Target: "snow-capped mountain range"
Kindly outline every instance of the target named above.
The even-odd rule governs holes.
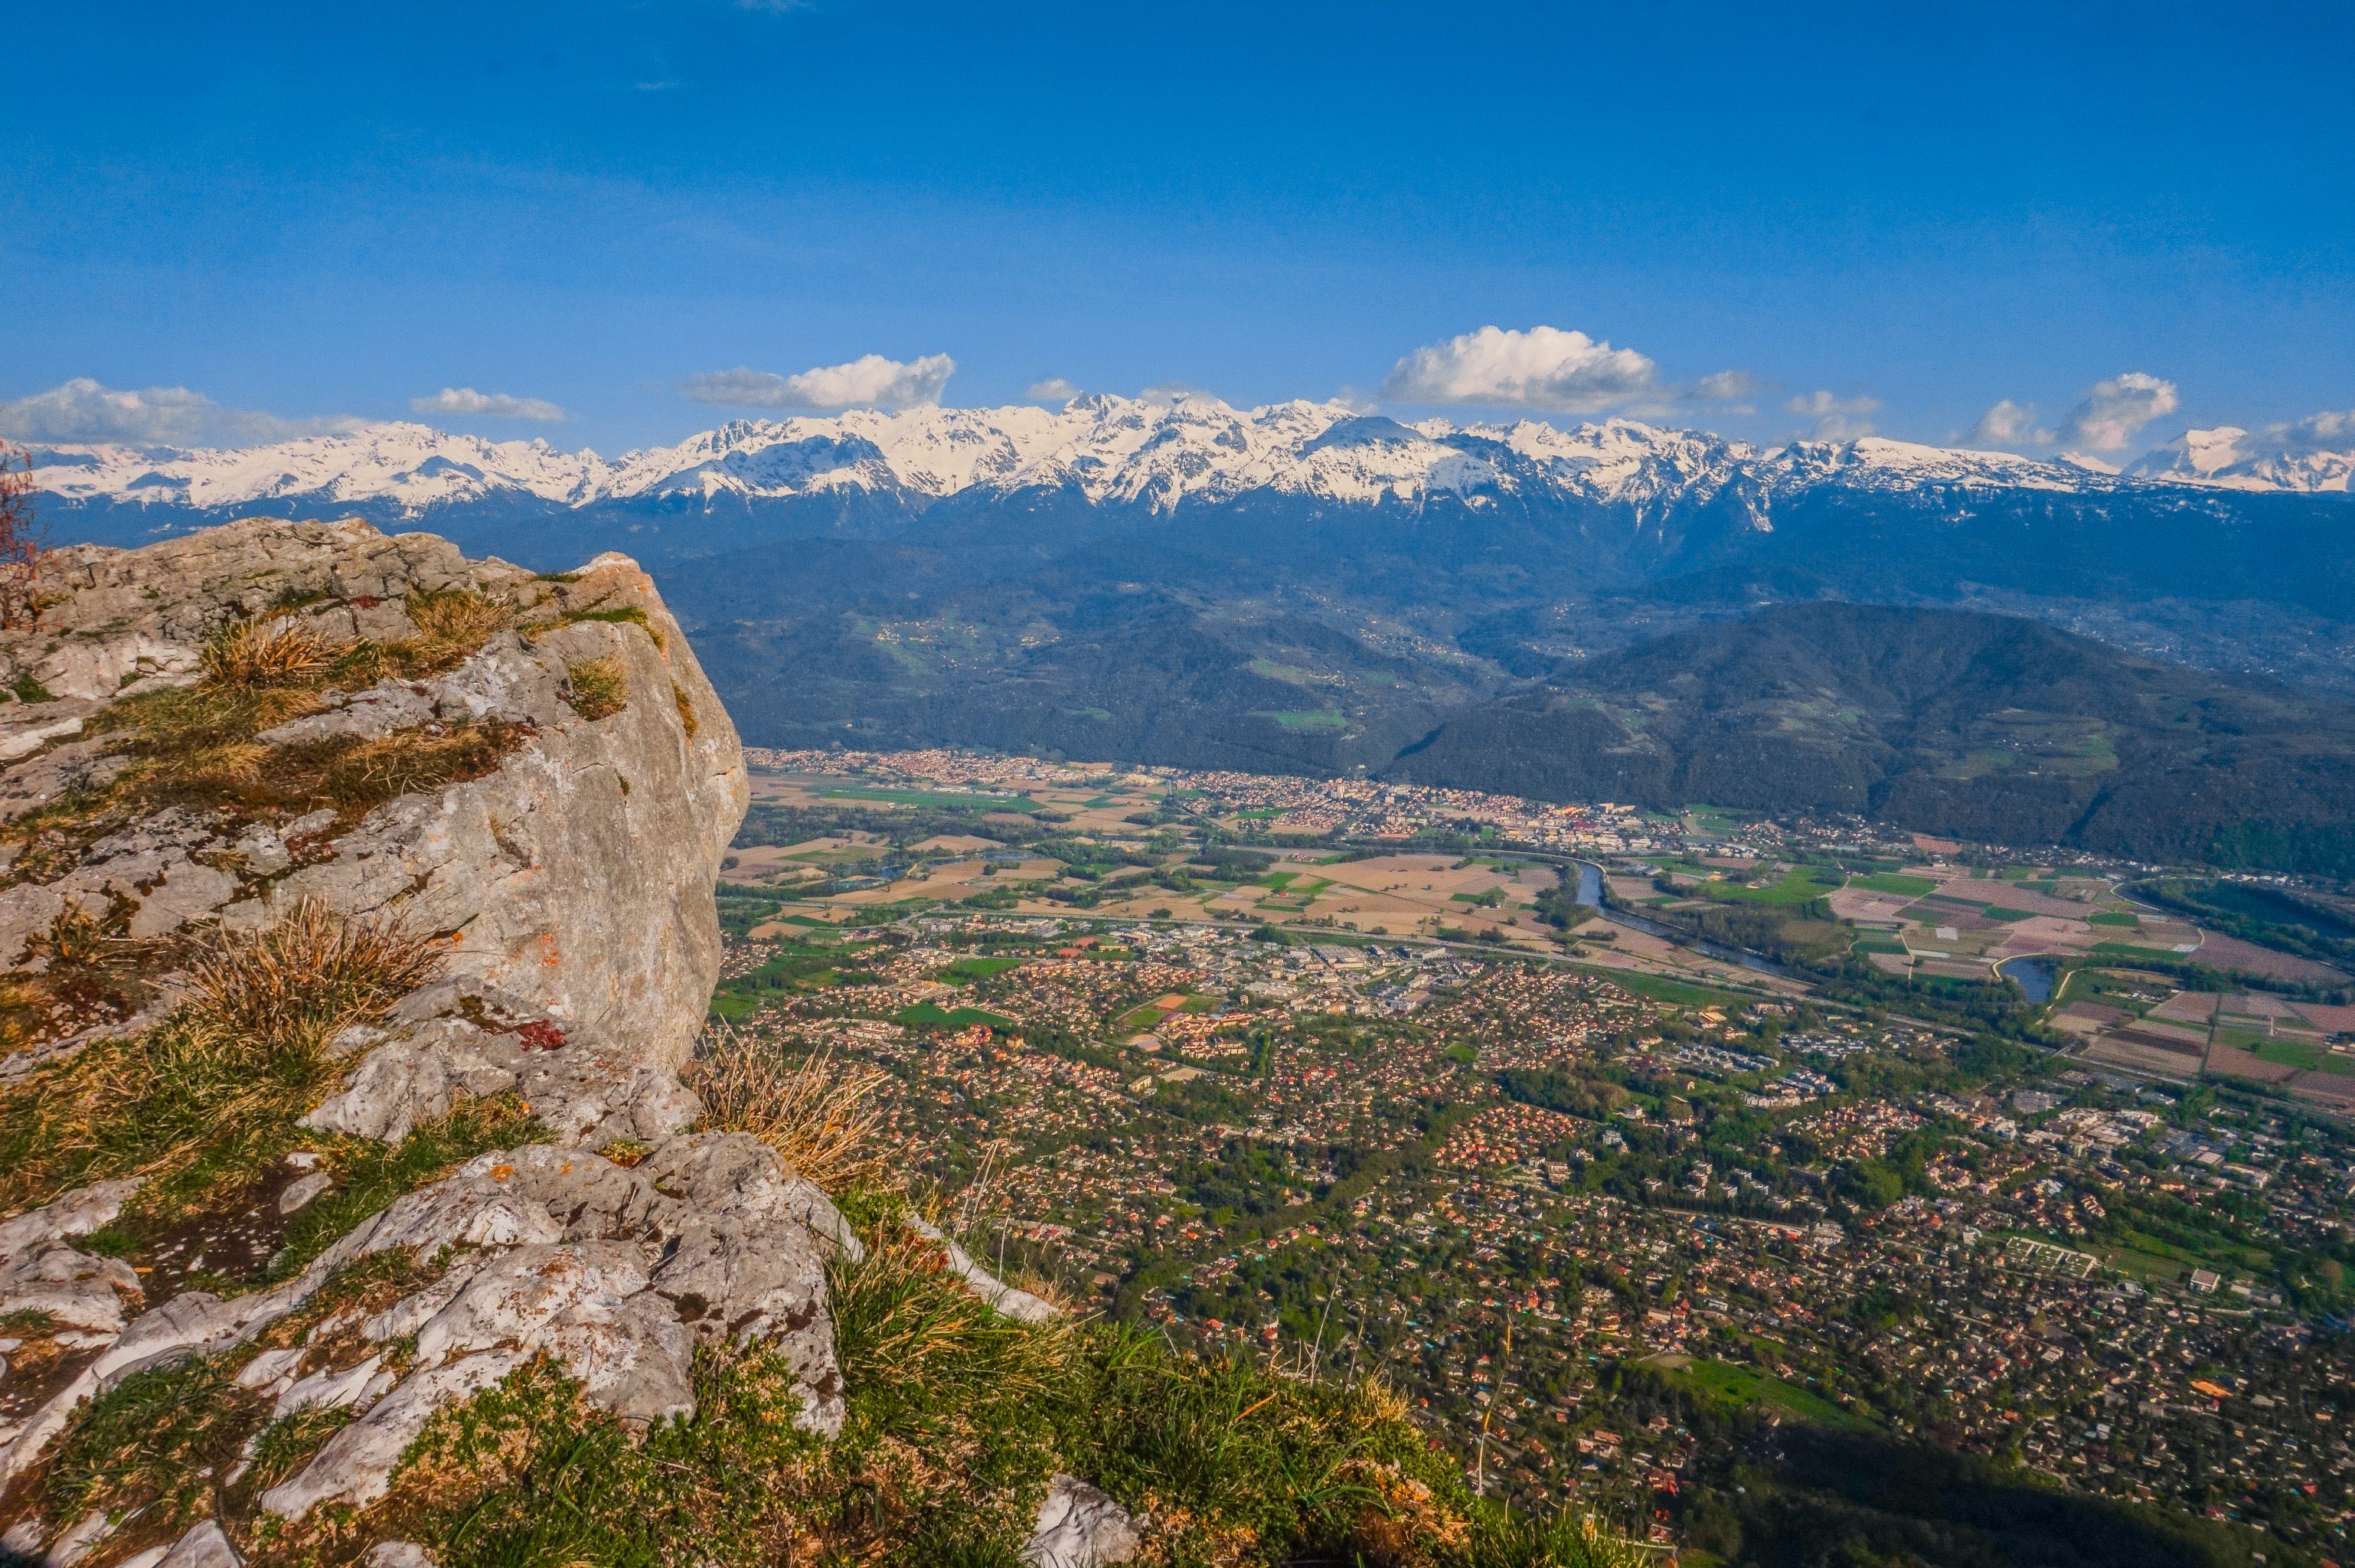
[[[869,497],[916,511],[955,496],[1067,492],[1092,504],[1169,511],[1189,503],[1227,503],[1260,493],[1341,506],[1417,505],[1444,494],[1473,507],[1508,496],[1542,504],[1615,504],[1642,517],[1731,495],[1756,528],[1769,528],[1778,498],[1831,485],[1868,490],[1997,489],[2096,493],[2163,485],[2244,490],[2347,491],[2355,451],[2283,453],[2237,429],[2195,432],[2128,471],[1873,439],[1766,447],[1616,419],[1564,429],[1537,421],[1460,426],[1434,419],[1409,425],[1333,403],[1294,401],[1241,411],[1201,395],[1168,400],[1092,395],[1061,408],[854,410],[835,416],[734,421],[672,446],[640,449],[613,459],[532,441],[496,442],[401,421],[249,448],[196,450],[57,445],[34,449],[38,485],[67,506],[158,507],[215,516],[246,507],[343,507],[406,517],[489,501],[529,502],[548,511],[652,504],[669,511],[815,497]]]

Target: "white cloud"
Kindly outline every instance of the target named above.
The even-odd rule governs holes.
[[[1661,392],[1656,364],[1640,353],[1593,339],[1582,332],[1540,325],[1522,331],[1488,326],[1418,350],[1400,360],[1381,387],[1383,397],[1412,404],[1518,408],[1589,414]]]
[[[1136,400],[1156,407],[1176,407],[1197,401],[1215,404],[1220,401],[1214,393],[1179,379],[1172,379],[1141,389],[1136,394]]]
[[[417,413],[512,419],[548,422],[560,421],[568,417],[564,410],[551,401],[501,393],[484,393],[470,388],[445,388],[434,396],[411,399],[410,407]]]
[[[1964,439],[1971,447],[2010,450],[2024,446],[2050,446],[2055,439],[2052,431],[2038,426],[2038,411],[2034,405],[2023,405],[2004,398],[1987,410]]]
[[[1884,406],[1880,400],[1862,395],[1843,399],[1828,389],[1819,389],[1810,394],[1791,399],[1785,405],[1787,411],[1812,419],[1816,422],[1806,433],[1814,439],[1837,442],[1851,441],[1871,433],[1875,428],[1868,417]]]
[[[935,404],[956,365],[948,355],[936,353],[904,363],[869,353],[847,364],[816,368],[789,377],[744,368],[699,374],[682,383],[681,391],[695,401],[719,406],[831,411],[868,406],[892,411]]]
[[[2355,448],[2355,410],[2341,411],[2324,411],[2296,421],[2267,426],[2263,435],[2267,445],[2287,456],[2306,455],[2322,452],[2339,452]]]
[[[2176,385],[2144,372],[2130,372],[2096,383],[2066,419],[2061,439],[2068,446],[2097,452],[2115,452],[2126,448],[2146,425],[2176,411],[2180,401]]]
[[[1767,382],[1749,371],[1737,369],[1728,369],[1701,377],[1694,385],[1688,395],[1689,400],[1732,402],[1743,402],[1760,397],[1771,389]]]
[[[186,387],[153,387],[134,389],[109,388],[91,378],[76,378],[45,391],[0,405],[0,434],[18,440],[71,443],[121,443],[135,445],[242,445],[353,429],[365,422],[345,416],[293,421],[257,411],[226,408]]]
[[[1083,395],[1083,389],[1063,378],[1056,377],[1040,380],[1028,387],[1027,396],[1030,401],[1045,404],[1061,405]]]

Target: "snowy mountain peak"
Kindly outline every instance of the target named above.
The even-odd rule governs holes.
[[[2192,432],[2146,454],[2128,472],[2144,476],[2250,491],[2348,492],[2355,474],[2355,411],[2322,414],[2254,432],[2232,425]]]
[[[2193,432],[2115,478],[2078,464],[1868,438],[1843,443],[1803,442],[1766,450],[1711,434],[1612,419],[1565,428],[1526,419],[1508,425],[1396,421],[1345,405],[1298,400],[1240,410],[1201,393],[1123,397],[1091,393],[1050,408],[854,410],[835,416],[736,420],[669,446],[639,449],[612,460],[534,440],[495,442],[399,421],[250,448],[196,450],[57,445],[35,451],[38,483],[61,501],[220,510],[267,503],[376,507],[403,517],[501,497],[571,509],[604,503],[705,504],[865,493],[917,508],[954,496],[1067,490],[1095,505],[1169,509],[1261,492],[1345,506],[1418,505],[1443,495],[1627,506],[1640,521],[1669,507],[1733,494],[1762,528],[1775,497],[1825,484],[1875,489],[2013,488],[2079,492],[2155,483],[2305,491],[2346,489],[2355,464],[2355,416],[2330,416],[2256,434],[2230,427]]]

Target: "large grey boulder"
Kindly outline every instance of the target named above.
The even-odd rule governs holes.
[[[328,595],[328,602],[294,612],[331,640],[414,636],[403,603],[410,592],[464,589],[520,604],[518,630],[500,633],[459,667],[421,682],[387,682],[269,733],[277,741],[371,738],[424,723],[501,721],[523,737],[504,765],[481,779],[389,803],[341,837],[317,864],[293,865],[280,847],[182,842],[102,847],[57,887],[28,884],[0,892],[0,964],[13,964],[69,905],[99,914],[118,896],[133,903],[135,934],[160,935],[219,910],[229,924],[258,925],[291,901],[311,896],[351,915],[402,906],[414,924],[449,936],[451,968],[515,993],[556,1019],[594,1029],[633,1060],[674,1069],[687,1057],[717,970],[720,940],[710,896],[719,860],[749,799],[741,748],[723,708],[648,577],[624,556],[602,556],[559,584],[499,561],[470,562],[449,542],[421,534],[388,538],[362,522],[287,524],[252,519],[130,551],[76,546],[45,557],[41,592],[51,603],[37,628],[0,633],[0,687],[23,675],[40,680],[58,700],[0,706],[0,815],[33,808],[121,763],[89,722],[131,680],[165,685],[195,678],[205,643],[234,620]],[[623,710],[591,721],[566,704],[570,666],[601,660],[621,672],[628,699]],[[610,1108],[598,1123],[615,1136],[630,1118]]]
[[[408,1341],[413,1356],[409,1375],[373,1406],[367,1400],[383,1378],[377,1357],[295,1376],[303,1359],[277,1359],[254,1375],[285,1403],[299,1397],[347,1398],[364,1413],[347,1443],[341,1435],[307,1469],[263,1499],[270,1510],[294,1517],[329,1498],[360,1502],[380,1491],[386,1466],[439,1405],[476,1391],[476,1382],[443,1375],[450,1367],[512,1367],[544,1353],[580,1381],[590,1402],[636,1425],[695,1413],[690,1364],[697,1341],[763,1342],[785,1360],[802,1387],[799,1425],[826,1437],[838,1433],[846,1413],[826,1296],[826,1256],[858,1244],[834,1205],[764,1146],[743,1135],[702,1134],[667,1139],[633,1170],[584,1149],[541,1145],[482,1155],[439,1182],[405,1196],[336,1243],[315,1267],[332,1268],[398,1246],[422,1259],[452,1253],[456,1261],[434,1282],[357,1323],[361,1337],[380,1346]]]
[[[585,621],[538,633],[527,651],[506,637],[428,690],[436,713],[465,708],[537,726],[528,741],[488,776],[385,805],[337,842],[333,859],[283,875],[253,907],[233,906],[227,919],[254,924],[293,900],[314,898],[343,913],[366,914],[399,904],[415,925],[452,933],[451,968],[513,994],[563,1024],[593,1029],[635,1059],[675,1070],[690,1055],[717,971],[721,942],[711,898],[719,859],[750,799],[740,745],[717,697],[645,574],[624,557],[603,557],[570,591],[643,613],[652,632],[627,622]],[[570,663],[605,661],[623,671],[629,701],[621,711],[592,722],[571,716],[556,695]]]

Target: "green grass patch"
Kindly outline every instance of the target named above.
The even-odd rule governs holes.
[[[2218,1237],[2214,1248],[2193,1249],[2129,1227],[2115,1236],[2082,1248],[2100,1255],[2110,1250],[2125,1254],[2121,1266],[2130,1264],[2153,1272],[2146,1276],[2173,1280],[2186,1268],[2205,1268],[2228,1275],[2241,1269],[2262,1274],[2272,1266],[2269,1255],[2246,1252]]]
[[[2167,948],[2112,942],[2102,942],[2094,944],[2091,950],[2094,956],[2123,960],[2130,963],[2152,960],[2174,961],[2189,955],[2178,955]]]
[[[1716,1403],[1736,1410],[1770,1407],[1827,1427],[1850,1431],[1870,1430],[1873,1424],[1816,1393],[1753,1368],[1712,1360],[1697,1360],[1678,1368],[1657,1360],[1647,1363],[1668,1381]]]
[[[709,1006],[709,1016],[732,1025],[747,1022],[760,1012],[764,1004],[762,997],[741,992],[715,993]]]
[[[52,1520],[77,1520],[98,1509],[120,1518],[137,1512],[142,1538],[152,1533],[166,1541],[212,1510],[213,1477],[235,1465],[242,1442],[269,1407],[261,1395],[237,1388],[226,1360],[195,1356],[172,1365],[133,1373],[92,1402],[57,1445],[41,1488],[45,1510]]]
[[[1748,1006],[1755,997],[1665,977],[1582,965],[1572,965],[1572,969],[1609,982],[1639,997],[1685,1006],[1715,1006],[1739,1008]]]
[[[965,957],[958,960],[941,972],[939,977],[956,984],[988,978],[1018,967],[1024,960],[1013,957]]]
[[[1258,711],[1255,716],[1271,719],[1287,731],[1337,732],[1348,730],[1352,723],[1348,715],[1337,709],[1322,709],[1314,710],[1291,710]]]
[[[2012,923],[2035,918],[2033,912],[2016,910],[1990,904],[1983,912],[1987,918],[2007,923]]]
[[[2307,1041],[2275,1038],[2258,1040],[2251,1047],[2261,1061],[2304,1070],[2322,1069],[2328,1066],[2329,1055],[2320,1045]]]
[[[2085,917],[2085,923],[2097,926],[2134,929],[2139,927],[2139,917],[2132,912],[2117,910],[2097,912]]]
[[[2106,1266],[2147,1285],[2173,1283],[2181,1279],[2187,1262],[2160,1252],[2104,1241],[2075,1239],[2068,1243],[2072,1247],[2093,1253]]]
[[[1939,884],[1932,879],[1901,873],[1877,873],[1852,878],[1849,885],[1877,891],[1917,897],[1935,891]]]
[[[1697,890],[1710,898],[1727,901],[1760,904],[1775,907],[1798,906],[1827,896],[1840,885],[1837,877],[1830,882],[1820,880],[1806,868],[1796,868],[1765,887],[1755,888],[1729,880],[1709,881]]]

